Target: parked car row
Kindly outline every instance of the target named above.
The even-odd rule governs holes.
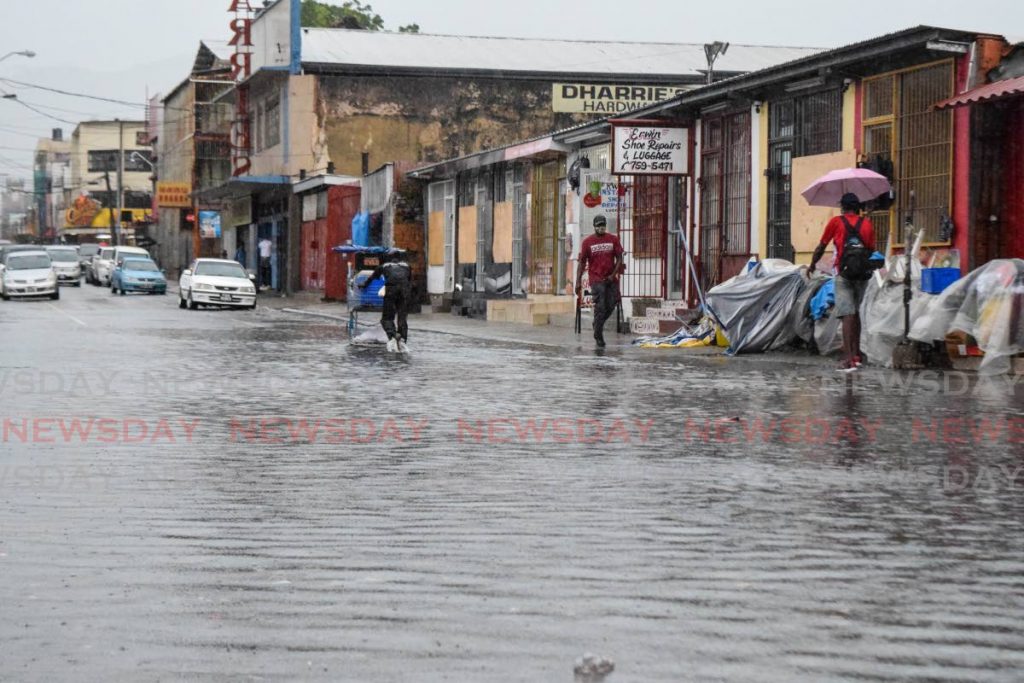
[[[85,263],[86,279],[98,285],[108,284],[112,294],[125,295],[130,292],[142,292],[150,294],[167,294],[167,278],[144,248],[123,246],[90,248],[91,256],[85,256],[79,246],[0,245],[0,298],[6,300],[14,296],[48,296],[53,299],[60,299],[59,284],[80,286]],[[179,282],[179,307],[196,310],[200,305],[256,309],[256,290],[253,277],[237,261],[211,258],[197,258],[181,275]]]

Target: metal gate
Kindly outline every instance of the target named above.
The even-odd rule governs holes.
[[[559,185],[564,174],[564,162],[555,161],[536,166],[534,171],[533,194],[534,199],[532,209],[533,219],[530,234],[530,273],[529,292],[536,294],[555,294],[558,279],[556,253],[557,237],[561,223],[559,211],[560,201]]]
[[[663,298],[665,294],[667,245],[668,196],[669,179],[665,176],[635,176],[631,190],[631,207],[620,206],[620,241],[627,252],[625,260],[626,269],[620,281],[620,292],[625,297]],[[626,216],[630,220],[621,220]]]
[[[751,151],[749,110],[704,120],[702,127],[701,165],[700,270],[702,286],[707,289],[738,273],[750,255],[750,175]]]
[[[791,217],[792,195],[791,179],[792,159],[804,156],[835,152],[841,150],[842,95],[838,87],[771,103],[769,110],[768,187],[767,254],[769,258],[782,258],[792,261],[795,255],[791,234]]]
[[[476,180],[476,194],[475,203],[477,211],[477,232],[475,277],[476,291],[481,292],[485,291],[485,280],[488,275],[487,267],[493,263],[493,219],[492,188],[492,173],[480,173]]]
[[[514,167],[513,190],[513,243],[512,266],[512,295],[518,295],[524,293],[524,276],[526,261],[526,195],[524,181],[525,172],[522,165],[518,164]]]

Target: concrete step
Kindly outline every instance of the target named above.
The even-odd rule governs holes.
[[[654,319],[673,320],[677,314],[677,309],[664,307],[647,307],[645,311],[645,317]]]
[[[658,319],[643,317],[634,317],[629,320],[630,328],[630,333],[637,335],[659,335],[660,326]]]

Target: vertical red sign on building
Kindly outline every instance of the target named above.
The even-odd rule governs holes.
[[[239,176],[248,173],[251,167],[249,155],[250,145],[250,128],[248,100],[248,85],[244,81],[251,75],[253,47],[251,32],[254,11],[248,0],[232,0],[229,10],[234,16],[230,24],[232,36],[228,44],[234,48],[230,61],[232,68],[231,78],[239,83],[236,90],[236,113],[233,122],[231,137],[232,161],[232,176]]]

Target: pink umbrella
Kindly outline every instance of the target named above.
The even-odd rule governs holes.
[[[844,194],[851,193],[855,194],[861,202],[874,199],[890,190],[891,186],[889,180],[884,176],[868,169],[860,168],[851,168],[834,170],[817,179],[800,193],[811,206],[837,206]]]

